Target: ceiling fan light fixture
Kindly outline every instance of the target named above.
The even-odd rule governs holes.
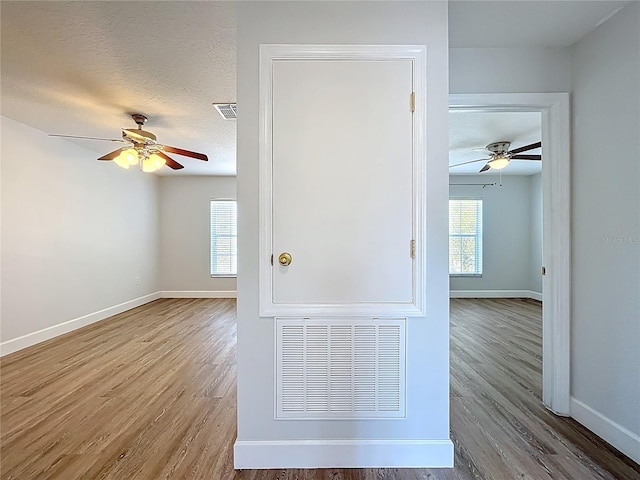
[[[137,151],[133,148],[129,148],[121,152],[120,157],[130,165],[136,165],[138,162],[139,156]]]
[[[130,168],[130,164],[125,157],[121,153],[113,159],[114,163],[120,167],[126,169]]]
[[[148,173],[155,171],[157,168],[154,164],[152,159],[148,157],[142,159],[142,171]]]
[[[504,168],[509,164],[510,160],[510,158],[506,156],[499,155],[492,159],[488,162],[489,166],[493,169],[499,170]]]
[[[162,157],[154,153],[149,156],[149,160],[154,168],[154,170],[162,167],[166,164],[166,160]]]

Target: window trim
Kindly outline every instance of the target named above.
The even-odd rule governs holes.
[[[449,278],[482,278],[484,270],[484,249],[483,245],[484,229],[484,202],[482,197],[460,196],[449,196],[448,206],[451,200],[468,200],[479,201],[482,206],[482,215],[480,229],[480,264],[482,269],[480,273],[472,272],[474,273],[465,273],[461,272],[451,273],[449,270]],[[451,256],[450,258],[451,253],[449,249],[448,254],[448,261],[450,262]],[[451,238],[451,233],[449,230],[448,235],[449,241]]]
[[[237,199],[233,198],[228,198],[216,197],[214,198],[210,198],[209,221],[209,264],[210,278],[237,278],[237,229],[236,232],[236,273],[211,273],[212,267],[212,259],[213,255],[212,248],[212,241],[213,237],[211,227],[211,218],[212,208],[213,202],[235,202],[236,206],[236,230],[237,228]]]

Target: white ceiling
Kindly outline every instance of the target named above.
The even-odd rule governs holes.
[[[449,139],[449,166],[470,161],[490,158],[484,148],[490,143],[501,141],[510,141],[512,149],[541,141],[541,114],[537,112],[458,112],[452,111],[449,115],[450,134]],[[542,168],[542,162],[538,161],[518,160],[512,160],[507,167],[501,170],[502,175],[529,175],[540,173]],[[449,169],[451,175],[459,175],[478,174],[480,169],[486,164],[485,160],[473,163],[454,167]],[[527,151],[526,154],[541,154],[541,148]],[[490,170],[480,175],[496,174],[495,170]]]
[[[541,0],[463,1],[451,0],[449,4],[449,40],[451,48],[478,47],[546,47],[571,46],[596,27],[630,2],[607,0],[603,1],[553,0]]]
[[[183,175],[208,174],[235,175],[235,121],[224,121],[210,104],[236,101],[235,3],[231,2],[134,1],[59,2],[1,1],[1,64],[2,114],[45,132],[100,137],[119,138],[121,128],[136,127],[128,114],[138,112],[150,117],[145,129],[156,134],[160,143],[206,153],[211,160],[207,163],[183,157],[175,158],[185,165],[185,170],[160,169],[160,174]],[[450,41],[452,47],[569,45],[594,28],[597,23],[628,2],[606,1],[535,1],[465,2],[451,1],[450,6]],[[99,156],[116,148],[113,143],[75,140]]]

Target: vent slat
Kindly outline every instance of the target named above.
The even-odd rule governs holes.
[[[404,386],[405,382],[405,319],[348,320],[329,320],[277,319],[277,418],[398,418],[404,416],[405,408]]]

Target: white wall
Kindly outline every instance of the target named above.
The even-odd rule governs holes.
[[[450,290],[455,291],[479,292],[493,291],[497,294],[502,291],[518,291],[527,292],[531,290],[532,227],[533,223],[531,215],[531,176],[502,176],[502,186],[489,186],[485,188],[474,186],[456,186],[455,183],[500,183],[499,176],[455,175],[450,177],[450,197],[482,198],[483,202],[483,277],[469,277],[451,276],[450,281]]]
[[[1,338],[4,352],[33,343],[29,338],[43,340],[43,335],[31,336],[17,343],[11,340],[156,292],[158,267],[158,192],[157,177],[132,170],[123,170],[111,162],[98,162],[96,153],[61,139],[48,137],[42,132],[2,116],[1,122],[2,242],[1,260],[2,296]],[[50,333],[64,333],[54,329]]]
[[[238,442],[252,442],[258,448],[266,444],[297,445],[304,439],[317,441],[316,446],[326,445],[326,441],[344,439],[449,439],[448,404],[448,296],[447,253],[447,95],[447,6],[445,2],[254,2],[239,2],[238,7],[237,47],[238,51],[238,146],[239,258],[238,295]],[[427,79],[429,104],[427,129],[429,133],[427,173],[429,248],[426,253],[429,276],[426,303],[429,307],[428,318],[409,319],[408,362],[407,418],[403,420],[353,421],[274,421],[274,322],[272,318],[260,318],[258,312],[258,155],[259,148],[258,105],[259,47],[260,43],[365,44],[426,44],[428,49]],[[353,459],[355,463],[375,462],[368,454],[373,447],[361,451],[361,456]],[[289,452],[282,463],[299,461]],[[331,459],[314,458],[320,463]]]
[[[159,238],[160,250],[160,290],[174,292],[206,292],[213,294],[236,291],[236,278],[210,277],[210,200],[217,198],[236,199],[236,177],[190,176],[169,177],[165,176],[160,178],[160,234]]]
[[[450,48],[450,93],[511,93],[534,92],[541,93],[568,92],[571,86],[570,75],[570,49],[562,47],[546,48]]]
[[[579,402],[572,405],[572,415],[621,448],[640,463],[640,126],[640,3],[633,2],[574,46],[572,60],[573,115],[572,224],[572,397]],[[628,431],[622,434],[611,422]]]
[[[542,256],[543,250],[543,210],[542,181],[542,174],[528,176],[530,187],[530,237],[531,241],[530,246],[529,290],[542,295],[542,283],[541,268],[543,264]]]

